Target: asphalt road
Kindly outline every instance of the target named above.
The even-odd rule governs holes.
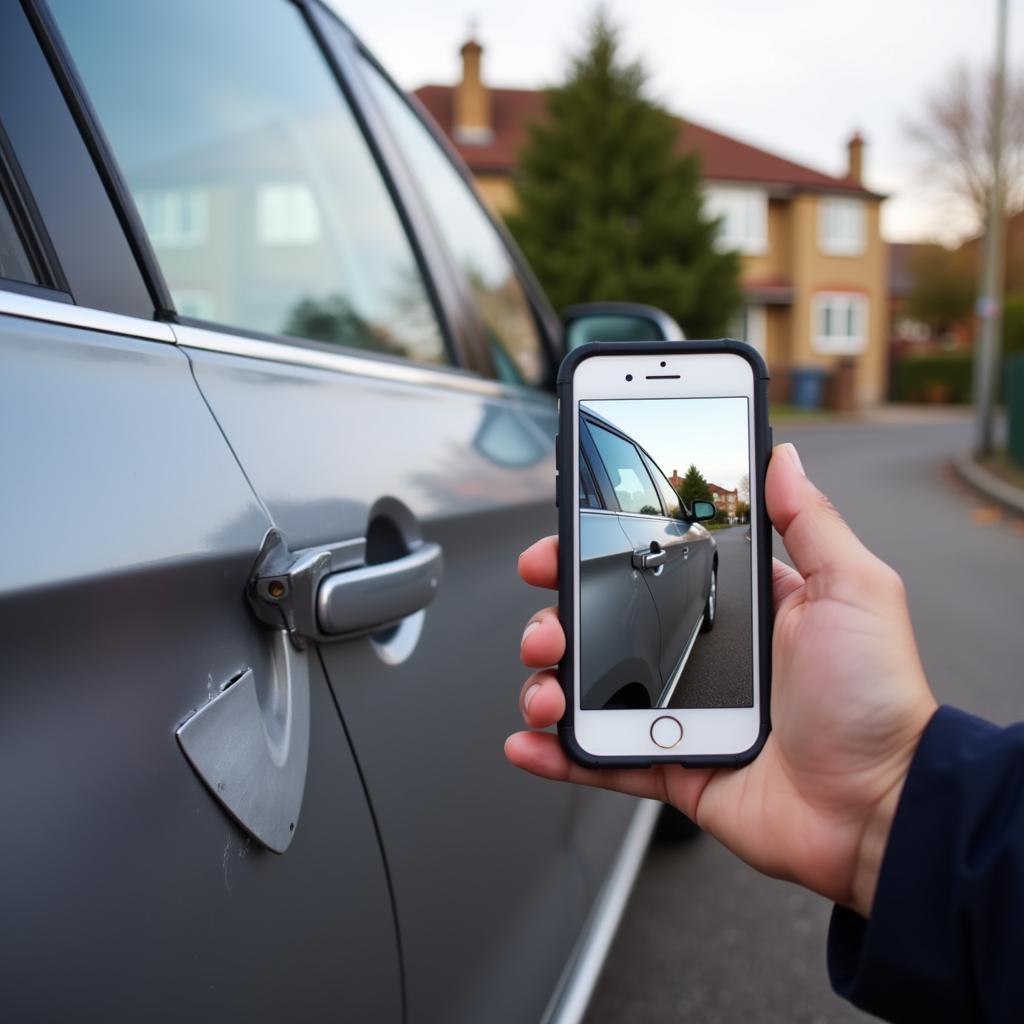
[[[776,428],[776,439],[796,442],[806,469],[865,542],[903,574],[926,672],[939,699],[1003,723],[1024,718],[1024,676],[1021,669],[1021,607],[1024,594],[1024,522],[1000,514],[954,478],[946,466],[949,454],[967,449],[971,434],[967,421],[910,423],[843,424]],[[690,1021],[702,1024],[832,1024],[872,1020],[831,994],[825,968],[825,942],[830,904],[789,884],[762,878],[707,837],[685,846],[652,845],[588,1013],[587,1024],[621,1024]]]
[[[749,527],[745,525],[714,531],[719,557],[718,588],[718,605],[715,628],[708,634],[699,634],[669,706],[681,708],[750,706],[752,699],[752,647],[750,575],[750,543],[746,538]]]

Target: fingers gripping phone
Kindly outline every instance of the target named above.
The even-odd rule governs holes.
[[[767,415],[767,368],[755,350],[741,342],[727,340],[710,342],[594,343],[572,350],[559,370],[560,612],[568,643],[560,671],[567,711],[558,728],[563,744],[574,759],[588,766],[642,766],[665,762],[696,766],[745,764],[756,756],[769,732],[771,604],[770,585],[770,526],[763,504],[763,483],[771,447]]]

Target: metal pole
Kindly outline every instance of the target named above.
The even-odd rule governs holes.
[[[996,60],[992,102],[991,162],[993,170],[985,238],[981,293],[977,304],[980,326],[974,361],[975,433],[975,455],[986,456],[993,452],[993,419],[1002,324],[1004,195],[1002,149],[1005,93],[1006,44],[1008,8],[1008,0],[997,0]]]

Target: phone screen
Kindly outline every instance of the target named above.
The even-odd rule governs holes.
[[[579,401],[579,539],[580,709],[751,708],[754,702],[751,500],[750,410],[748,397],[589,399]]]

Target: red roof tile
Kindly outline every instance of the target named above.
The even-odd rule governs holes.
[[[680,120],[679,153],[695,149],[701,154],[704,179],[787,186],[799,189],[839,191],[871,195],[870,191],[850,179],[831,176],[779,156],[688,120]],[[517,166],[519,149],[525,141],[527,123],[545,117],[544,95],[541,91],[520,89],[490,89],[494,135],[490,142],[483,144],[466,144],[453,137],[454,86],[425,85],[414,92],[451,140],[473,173],[510,174]]]
[[[527,124],[544,116],[544,97],[542,92],[535,90],[503,89],[491,89],[493,140],[484,145],[462,143],[453,137],[454,103],[454,87],[427,84],[414,92],[452,142],[473,173],[511,173],[518,164],[518,152],[525,141]]]

